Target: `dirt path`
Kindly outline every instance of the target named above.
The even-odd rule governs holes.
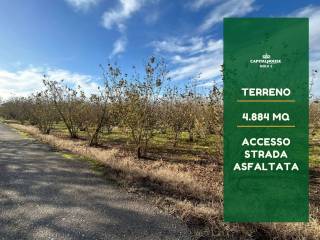
[[[119,239],[156,240],[191,239],[186,226],[178,220],[166,214],[162,213],[150,204],[131,195],[118,188],[113,184],[100,177],[90,169],[89,165],[83,161],[66,159],[59,153],[54,151],[48,146],[31,139],[25,139],[19,134],[0,123],[0,239],[60,239],[91,239],[104,239],[108,240]]]

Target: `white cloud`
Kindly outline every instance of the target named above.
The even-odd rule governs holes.
[[[84,91],[88,94],[92,93],[97,91],[98,84],[94,80],[93,76],[75,73],[62,69],[57,69],[29,67],[25,69],[14,72],[5,70],[0,70],[0,94],[1,98],[6,99],[16,96],[27,96],[34,92],[42,89],[43,87],[42,81],[44,72],[48,76],[50,80],[55,80],[57,81],[64,80],[66,84],[73,87],[80,85]]]
[[[192,0],[192,1],[188,3],[188,5],[191,9],[196,10],[200,9],[201,8],[206,7],[210,5],[214,4],[221,1],[222,0]]]
[[[227,0],[229,1],[225,1],[221,4],[214,7],[213,9],[206,18],[204,22],[201,25],[199,29],[201,31],[205,31],[209,29],[219,22],[223,21],[223,18],[230,17],[240,17],[245,15],[255,10],[256,9],[253,5],[255,0]]]
[[[223,60],[222,54],[223,46],[223,41],[221,40],[208,39],[200,37],[196,37],[189,39],[177,39],[173,38],[162,41],[152,43],[157,52],[160,52],[168,55],[171,62],[174,66],[170,73],[170,77],[174,80],[186,80],[197,79],[199,85],[205,86],[209,86],[214,80],[221,81],[221,67]]]
[[[201,50],[204,46],[204,43],[202,38],[198,37],[194,37],[189,40],[175,38],[171,38],[166,40],[160,41],[155,41],[151,44],[156,50],[156,51],[160,52],[162,51],[170,53],[184,53],[193,52]]]
[[[126,21],[132,17],[132,15],[138,11],[148,2],[155,1],[153,0],[118,0],[118,6],[107,11],[103,14],[102,19],[102,23],[104,27],[108,29],[112,29],[115,27],[120,31],[122,35],[114,44],[112,54],[111,52],[110,57],[113,57],[120,53],[124,52],[127,44],[127,40],[125,32],[126,32]]]
[[[144,0],[119,0],[119,5],[118,7],[105,12],[103,15],[103,25],[108,29],[112,29],[115,25],[120,31],[124,31],[125,27],[125,21],[128,19],[136,12],[141,8],[146,1]]]
[[[76,10],[86,11],[92,7],[96,5],[101,1],[99,0],[64,0]]]
[[[114,41],[113,50],[111,54],[110,57],[111,58],[125,51],[127,43],[127,39],[124,37],[119,38],[115,43]]]
[[[293,15],[297,17],[305,17],[309,18],[309,27],[310,31],[309,33],[310,41],[310,45],[311,51],[320,51],[320,43],[319,45],[320,39],[320,6],[310,6],[312,5],[305,7],[296,11],[291,15]]]
[[[156,41],[151,44],[157,52],[166,54],[169,58],[174,67],[171,71],[170,76],[175,80],[188,80],[196,78],[198,81],[198,86],[209,87],[207,86],[212,86],[213,82],[222,83],[221,70],[221,66],[223,63],[223,39],[213,39],[209,37],[193,37],[189,39],[185,38],[170,38],[163,41]],[[201,32],[208,30],[216,24],[222,22],[224,17],[238,17],[243,16],[257,9],[254,5],[255,0],[228,0],[224,1],[220,0],[194,0],[186,4],[193,10],[198,10],[210,6],[212,9],[198,29]]]
[[[222,63],[222,51],[215,51],[211,52],[208,52],[199,56],[195,57],[181,57],[180,55],[176,56],[171,61],[176,64],[176,68],[170,72],[170,77],[175,80],[189,80],[195,78],[198,76],[200,77],[196,78],[200,81],[204,81],[213,80],[219,78],[221,74],[220,71],[220,67]]]
[[[313,88],[312,90],[314,95],[319,97],[320,95],[320,83],[319,74],[317,74],[313,74],[312,71],[317,69],[318,73],[319,73],[320,67],[320,11],[320,6],[314,6],[310,5],[303,8],[297,10],[291,14],[290,15],[290,16],[299,17],[305,17],[309,18],[309,33],[310,55],[310,79],[314,75],[313,79],[314,83]]]

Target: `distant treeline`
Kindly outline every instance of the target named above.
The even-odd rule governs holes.
[[[197,138],[205,138],[212,134],[219,138],[218,154],[222,154],[223,114],[223,97],[222,90],[214,85],[208,93],[198,93],[192,86],[179,89],[168,84],[169,80],[167,66],[163,60],[151,56],[144,67],[143,74],[134,73],[130,77],[122,72],[117,65],[108,64],[106,68],[102,67],[104,84],[97,89],[97,93],[87,96],[80,87],[71,88],[62,81],[51,81],[49,76],[44,76],[43,81],[45,87],[43,91],[35,93],[28,97],[13,98],[1,104],[0,113],[4,118],[17,120],[22,123],[27,122],[38,127],[43,134],[50,134],[55,123],[63,122],[71,138],[78,138],[80,131],[85,131],[88,137],[88,145],[93,146],[98,144],[102,135],[111,131],[115,127],[121,129],[124,133],[129,135],[136,147],[137,157],[142,157],[147,150],[148,144],[155,134],[169,132],[174,146],[176,145],[182,132],[188,132],[190,142]]]

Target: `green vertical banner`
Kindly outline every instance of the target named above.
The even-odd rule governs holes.
[[[308,115],[309,107],[308,30],[308,19],[302,18],[226,18],[224,22],[224,221],[229,222],[308,222]]]

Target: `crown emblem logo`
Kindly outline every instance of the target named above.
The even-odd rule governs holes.
[[[265,59],[270,59],[272,57],[267,53],[266,53],[262,55],[262,58]]]

